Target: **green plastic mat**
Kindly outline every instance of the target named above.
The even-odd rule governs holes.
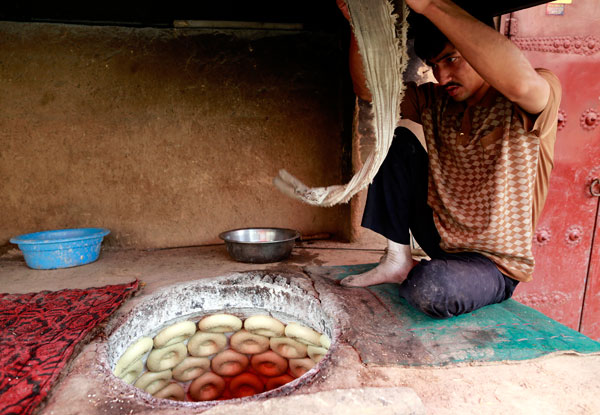
[[[405,358],[394,346],[397,356],[395,363],[410,365],[439,365],[464,362],[486,362],[512,360],[516,361],[536,358],[553,353],[570,353],[587,354],[600,352],[600,343],[560,323],[531,308],[511,299],[499,304],[490,305],[471,313],[448,319],[434,319],[413,308],[398,295],[398,286],[394,284],[381,284],[367,289],[376,296],[386,311],[397,324],[394,333],[396,343],[408,345],[417,345],[427,353],[408,353]],[[324,277],[339,280],[349,275],[364,272],[374,267],[375,263],[350,266],[322,267],[327,269]],[[368,353],[363,353],[362,356],[367,364],[370,359]],[[361,346],[359,342],[357,349],[360,354]]]

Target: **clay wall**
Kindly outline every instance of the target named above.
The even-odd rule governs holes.
[[[0,246],[7,246],[9,238],[23,233],[52,229],[82,227],[107,227],[113,232],[106,242],[110,246],[141,248],[188,246],[219,242],[217,235],[227,229],[251,226],[292,227],[306,234],[328,231],[342,238],[350,236],[350,208],[346,206],[325,209],[307,206],[280,194],[271,183],[279,168],[285,168],[310,185],[340,184],[347,175],[349,136],[343,128],[351,114],[344,113],[344,85],[339,73],[348,69],[337,36],[323,33],[299,32],[234,31],[166,29],[0,22],[0,226]]]

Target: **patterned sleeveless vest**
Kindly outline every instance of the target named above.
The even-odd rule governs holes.
[[[449,252],[471,251],[480,253],[494,261],[504,274],[522,281],[530,280],[533,272],[534,261],[531,249],[532,233],[532,204],[539,153],[539,136],[526,132],[512,102],[496,92],[489,100],[488,105],[474,106],[462,112],[450,98],[437,100],[435,107],[425,109],[422,115],[423,126],[429,154],[429,186],[428,201],[434,212],[434,220],[441,237],[441,248]]]

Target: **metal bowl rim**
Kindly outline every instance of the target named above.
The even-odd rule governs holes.
[[[223,232],[219,234],[219,238],[223,240],[227,243],[233,243],[251,245],[257,245],[274,244],[287,242],[292,241],[298,239],[301,235],[299,231],[292,229],[287,228],[269,227],[249,227],[245,228],[241,228],[233,229]],[[243,231],[246,230],[274,230],[289,231],[294,233],[294,236],[289,238],[272,241],[256,241],[252,242],[244,241],[233,240],[227,237],[228,234],[239,231]]]

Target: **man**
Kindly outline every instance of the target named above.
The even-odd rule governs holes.
[[[423,124],[427,154],[412,133],[402,128],[397,129],[390,151],[369,190],[362,224],[388,238],[388,248],[379,265],[367,273],[348,277],[342,281],[343,286],[360,287],[389,282],[400,284],[400,293],[410,304],[431,316],[445,318],[454,316],[509,299],[518,283],[531,280],[533,271],[532,236],[545,200],[551,170],[561,89],[557,78],[547,70],[533,68],[517,47],[495,30],[476,19],[449,0],[405,0],[409,7],[433,23],[430,31],[418,31],[415,40],[415,51],[432,69],[438,84],[408,85],[402,107],[402,117]],[[351,69],[357,95],[363,99],[371,100],[365,85],[360,59],[355,56],[351,61]],[[431,259],[413,263],[409,242],[409,229]]]

